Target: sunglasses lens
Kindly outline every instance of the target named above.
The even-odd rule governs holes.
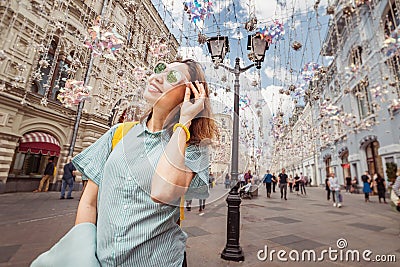
[[[167,67],[165,63],[161,62],[159,64],[158,62],[154,69],[154,73],[159,74],[163,72],[166,68]]]
[[[167,78],[167,80],[170,84],[174,84],[181,80],[181,74],[178,72],[174,70],[172,70],[168,73]]]

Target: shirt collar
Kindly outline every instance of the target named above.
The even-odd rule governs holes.
[[[159,131],[155,132],[150,131],[147,126],[147,124],[148,118],[144,120],[143,121],[140,125],[141,126],[137,134],[138,137],[144,134],[145,133],[156,136],[164,135],[165,132],[166,134],[166,129],[163,129]]]

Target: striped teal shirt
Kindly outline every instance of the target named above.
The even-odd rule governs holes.
[[[93,144],[73,159],[73,163],[80,172],[99,186],[98,200],[97,237],[97,256],[102,266],[132,266],[136,267],[145,266],[182,266],[183,256],[187,236],[176,223],[179,217],[179,198],[173,206],[153,202],[150,196],[151,180],[158,162],[170,138],[169,134],[164,130],[153,133],[148,130],[144,122],[133,127],[111,152],[111,144],[113,135],[118,125],[114,126]],[[185,165],[196,174],[192,181],[186,194],[188,198],[204,198],[208,196],[208,176],[209,160],[208,149],[204,147],[191,145],[186,148],[185,155]]]

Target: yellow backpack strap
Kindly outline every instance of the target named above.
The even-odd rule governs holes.
[[[112,143],[112,151],[114,148],[118,143],[126,134],[132,127],[139,123],[139,121],[134,121],[136,122],[125,122],[118,126],[113,136]]]
[[[184,196],[181,196],[180,203],[180,216],[179,223],[180,221],[179,225],[181,226],[182,221],[185,219],[184,214]]]

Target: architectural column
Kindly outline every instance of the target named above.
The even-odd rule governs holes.
[[[20,137],[21,136],[9,133],[0,133],[0,193],[3,193],[5,190],[5,186],[7,179],[11,166],[12,161],[18,141]]]

